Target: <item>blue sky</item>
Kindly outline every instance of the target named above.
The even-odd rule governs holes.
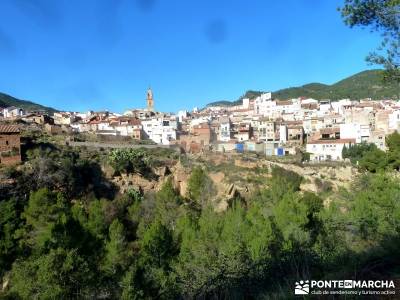
[[[282,1],[259,0],[0,0],[0,91],[22,99],[26,99],[65,110],[107,109],[119,112],[129,108],[144,107],[146,90],[149,85],[153,88],[156,110],[174,111],[199,107],[216,100],[235,100],[248,89],[271,91],[312,82],[332,83],[362,70],[373,68],[364,61],[365,56],[378,45],[379,37],[361,29],[349,29],[343,23],[337,10],[344,0],[290,0]]]

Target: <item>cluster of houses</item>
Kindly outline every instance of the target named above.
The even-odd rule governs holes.
[[[129,136],[137,140],[150,140],[158,144],[179,146],[186,152],[195,153],[207,150],[226,152],[232,151],[241,152],[249,151],[262,153],[268,156],[276,155],[281,156],[303,152],[309,153],[311,161],[342,160],[342,148],[363,142],[373,143],[380,149],[385,150],[385,136],[399,129],[400,117],[400,102],[393,100],[385,100],[375,101],[368,99],[353,101],[346,99],[335,101],[300,98],[282,101],[273,99],[271,93],[264,93],[254,99],[243,99],[242,104],[234,106],[209,106],[202,110],[180,111],[176,114],[158,112],[154,110],[153,94],[150,88],[147,92],[147,108],[129,110],[120,115],[106,111],[81,113],[71,112],[56,112],[52,117],[37,113],[29,114],[18,108],[7,108],[0,111],[3,118],[21,118],[27,122],[42,124],[48,133],[74,132],[118,136]],[[3,134],[0,127],[0,138]]]
[[[346,99],[335,101],[300,98],[282,101],[272,99],[271,93],[265,93],[254,99],[243,99],[242,104],[235,106],[222,106],[208,107],[200,112],[193,113],[182,118],[180,137],[178,143],[191,150],[197,150],[206,145],[210,145],[217,151],[250,151],[263,153],[268,156],[274,155],[281,156],[303,152],[309,153],[311,161],[342,160],[342,148],[361,143],[374,143],[380,150],[386,150],[385,136],[399,129],[400,115],[400,103],[393,100],[387,100],[375,101],[368,99],[353,101]]]

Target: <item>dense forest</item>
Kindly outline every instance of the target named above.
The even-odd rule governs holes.
[[[105,178],[102,167],[105,163],[111,166],[115,173],[136,173],[149,178],[157,176],[152,170],[163,163],[163,159],[188,159],[166,150],[147,150],[143,149],[93,152],[40,143],[32,145],[22,166],[1,169],[1,182],[10,183],[0,185],[0,274],[4,287],[0,294],[2,299],[72,299],[91,298],[114,299],[206,299],[239,299],[243,298],[286,299],[293,297],[294,281],[301,279],[377,279],[398,278],[400,274],[399,236],[400,224],[400,185],[397,173],[400,163],[400,136],[395,134],[387,139],[389,151],[377,154],[378,150],[371,146],[363,145],[344,150],[344,154],[355,163],[360,161],[361,175],[355,179],[350,188],[326,195],[300,191],[303,178],[296,173],[278,167],[272,168],[269,181],[249,199],[237,197],[226,211],[217,213],[212,206],[213,195],[210,180],[204,167],[193,167],[185,197],[180,196],[171,179],[167,179],[160,190],[145,193],[134,186],[125,193],[119,193],[117,187]]]

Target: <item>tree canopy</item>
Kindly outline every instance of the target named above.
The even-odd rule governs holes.
[[[356,269],[358,278],[369,278],[371,272],[380,277],[397,276],[398,251],[400,244],[400,181],[395,175],[399,155],[400,135],[396,133],[387,138],[387,154],[369,145],[360,145],[360,149],[352,149],[350,157],[354,154],[363,170],[362,176],[356,177],[349,188],[317,194],[300,190],[304,178],[296,173],[278,167],[271,170],[266,183],[254,195],[234,202],[224,212],[216,212],[212,204],[216,199],[211,180],[204,168],[199,166],[192,169],[186,195],[182,196],[174,185],[173,176],[167,176],[158,191],[144,193],[133,186],[126,193],[107,198],[97,197],[92,188],[83,184],[70,184],[70,190],[66,190],[60,179],[50,178],[53,184],[43,188],[36,177],[26,184],[21,182],[32,170],[26,169],[7,171],[6,175],[15,180],[15,192],[0,195],[0,274],[3,281],[8,283],[0,296],[15,299],[56,299],[92,298],[115,299],[272,298],[284,299],[293,293],[293,283],[300,278],[336,278],[339,273],[345,278],[353,278]],[[49,164],[56,166],[71,153],[45,152],[38,165]],[[66,164],[69,182],[77,182],[81,175],[70,171],[75,168],[74,164]],[[91,168],[99,162],[91,157],[81,168]],[[33,154],[28,163],[36,169],[38,157]],[[102,175],[92,180],[106,180]],[[81,161],[80,155],[76,154],[75,161]]]
[[[385,67],[384,79],[387,81],[394,81],[400,84],[400,0],[345,0],[344,6],[340,10],[345,23],[351,27],[357,26],[366,27],[372,31],[379,32],[382,36],[382,41],[380,46],[377,51],[373,52],[368,56],[367,60],[372,63],[381,65]]]

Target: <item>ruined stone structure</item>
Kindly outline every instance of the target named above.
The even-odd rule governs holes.
[[[18,126],[14,125],[0,125],[0,164],[4,165],[8,165],[17,163],[21,162],[21,158],[20,135],[20,131]]]

